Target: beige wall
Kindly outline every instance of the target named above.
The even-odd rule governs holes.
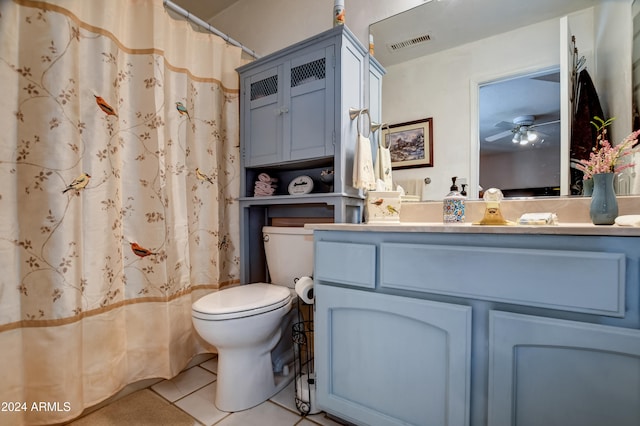
[[[240,0],[210,21],[212,25],[263,56],[315,35],[332,27],[333,23],[333,0]],[[423,3],[423,0],[346,0],[346,24],[363,44],[368,43],[369,24],[388,17]]]

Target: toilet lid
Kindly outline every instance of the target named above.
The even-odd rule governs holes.
[[[220,320],[238,318],[256,315],[276,309],[285,305],[291,300],[291,294],[288,288],[271,284],[261,283],[256,283],[225,289],[211,293],[197,300],[192,306],[192,312],[195,317],[208,320]]]

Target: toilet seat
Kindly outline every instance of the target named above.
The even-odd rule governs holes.
[[[263,283],[254,283],[226,289],[209,294],[197,300],[192,306],[192,313],[193,317],[205,320],[213,321],[235,319],[257,315],[277,309],[288,304],[291,299],[291,291],[286,287]]]

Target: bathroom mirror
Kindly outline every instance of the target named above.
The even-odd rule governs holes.
[[[479,183],[483,188],[500,187],[505,197],[559,196],[561,179],[560,160],[561,139],[560,112],[560,72],[559,67],[519,76],[512,77],[482,84],[479,88]]]
[[[569,42],[561,40],[561,17],[569,15],[568,34],[578,34],[578,45],[588,60],[587,69],[598,72],[600,96],[606,112],[617,117],[614,133],[620,139],[631,131],[631,82],[624,67],[631,67],[631,0],[542,0],[517,5],[507,0],[487,0],[480,3],[433,0],[369,26],[375,43],[375,56],[387,70],[383,83],[382,120],[390,124],[415,120],[428,116],[434,118],[434,157],[438,159],[434,168],[393,171],[398,177],[422,179],[429,176],[432,183],[425,188],[422,199],[441,199],[447,192],[451,176],[461,177],[469,183],[470,196],[477,196],[481,170],[481,158],[486,156],[480,137],[488,132],[479,126],[492,126],[526,116],[534,116],[534,120],[557,121],[551,118],[551,111],[534,111],[519,107],[507,114],[508,97],[497,103],[508,118],[501,118],[492,123],[482,119],[480,88],[490,83],[556,69],[566,80],[570,71],[568,62]],[[557,144],[555,158],[561,158],[560,178],[568,176],[568,140],[570,133],[566,130],[561,143]],[[514,192],[514,196],[544,196],[557,194],[555,181],[540,184],[535,194]],[[519,94],[519,100],[537,100],[540,92],[535,91],[529,94]],[[532,168],[547,168],[530,157],[526,163]],[[607,68],[611,57],[616,57],[618,70]],[[560,92],[560,97],[569,104],[569,89]],[[506,188],[512,184],[495,181],[489,185]],[[544,128],[549,136],[556,135],[556,127]],[[504,164],[493,168],[508,168],[514,165],[506,159]],[[551,138],[545,138],[551,147]]]

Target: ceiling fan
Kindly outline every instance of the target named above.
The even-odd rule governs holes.
[[[535,129],[542,126],[561,122],[560,120],[556,120],[535,124],[535,116],[531,115],[525,115],[514,118],[512,122],[503,121],[495,125],[495,127],[506,129],[509,129],[485,138],[485,142],[493,142],[508,136],[512,136],[512,142],[524,145],[537,141],[540,142],[544,141],[545,134]]]

